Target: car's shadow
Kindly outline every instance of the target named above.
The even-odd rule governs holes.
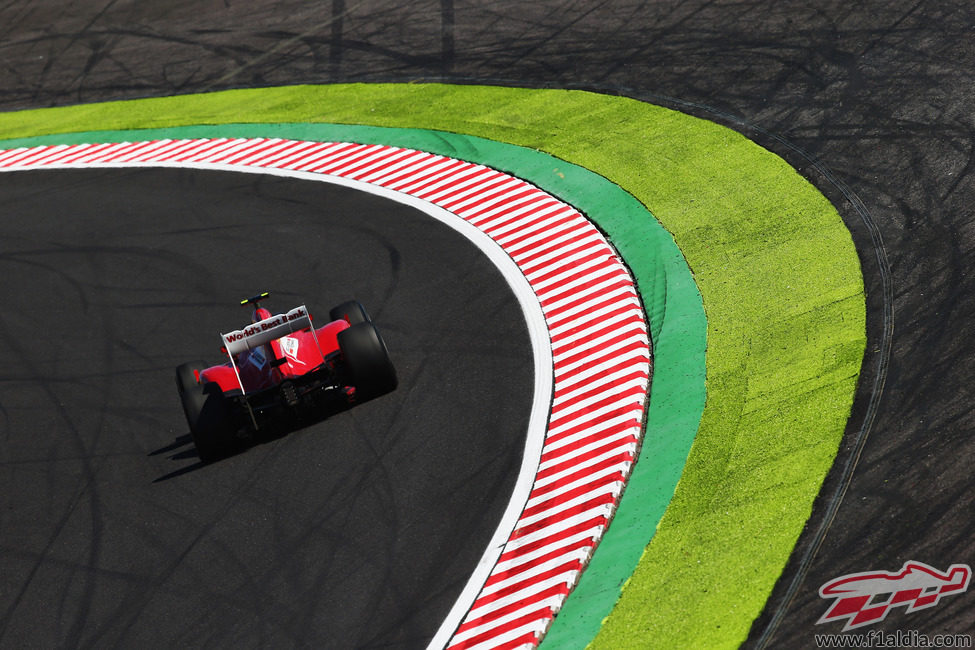
[[[192,458],[198,459],[196,463],[192,465],[182,467],[161,477],[156,478],[152,483],[157,483],[166,481],[202,468],[205,465],[201,462],[193,444],[192,435],[188,432],[175,438],[173,442],[149,453],[148,456],[152,457],[174,452],[168,459],[176,462]]]
[[[245,440],[240,440],[234,449],[225,457],[210,463],[204,463],[200,458],[193,441],[192,434],[188,432],[176,437],[173,442],[147,454],[151,457],[172,453],[167,459],[177,462],[195,458],[195,463],[177,469],[153,480],[154,483],[164,482],[205,468],[242,453],[255,446],[269,443],[284,437],[291,433],[317,424],[368,400],[350,404],[342,400],[336,400],[322,407],[316,416],[306,416],[292,422],[278,422],[275,427],[266,429]]]

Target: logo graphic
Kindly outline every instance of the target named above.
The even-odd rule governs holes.
[[[287,336],[280,338],[279,340],[280,346],[286,356],[294,362],[302,365],[306,365],[297,356],[299,347],[299,343],[297,339]]]
[[[836,599],[826,613],[818,620],[817,624],[846,619],[844,631],[883,621],[893,607],[906,606],[906,612],[910,613],[936,605],[943,596],[960,594],[967,590],[971,576],[971,567],[965,564],[952,564],[945,573],[920,562],[908,560],[899,572],[874,571],[850,574],[836,578],[822,585],[818,594],[825,599]]]

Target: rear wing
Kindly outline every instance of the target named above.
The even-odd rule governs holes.
[[[224,346],[228,353],[232,356],[260,346],[299,330],[311,328],[312,324],[306,308],[302,305],[284,314],[276,315],[250,325],[243,329],[221,334]]]
[[[221,334],[221,338],[240,386],[242,393],[246,392],[234,359],[235,355],[261,346],[265,344],[306,328],[310,329],[316,345],[321,353],[321,349],[311,319],[305,306],[301,305],[284,314],[275,315],[247,326],[243,329]]]

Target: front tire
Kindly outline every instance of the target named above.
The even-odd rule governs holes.
[[[186,363],[182,364],[176,368],[176,382],[180,396],[186,391],[194,387],[199,386],[199,382],[198,378],[199,374],[207,366],[201,361]]]
[[[348,371],[357,394],[366,399],[393,391],[398,385],[395,369],[390,359],[385,343],[378,331],[372,323],[364,322],[352,326],[338,333],[338,342]]]
[[[329,313],[330,321],[345,320],[351,325],[356,325],[360,323],[371,322],[369,315],[361,304],[355,300],[351,300],[332,308]]]

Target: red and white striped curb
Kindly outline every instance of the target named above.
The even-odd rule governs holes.
[[[642,309],[630,274],[601,233],[577,210],[525,181],[484,166],[429,153],[382,145],[307,142],[276,139],[225,139],[221,138],[34,147],[0,151],[0,171],[59,167],[184,165],[294,171],[332,176],[372,184],[429,202],[472,224],[496,242],[518,266],[537,297],[550,335],[554,384],[549,423],[528,498],[491,571],[446,644],[450,649],[535,647],[580,576],[613,513],[637,453],[650,377],[650,345]]]

